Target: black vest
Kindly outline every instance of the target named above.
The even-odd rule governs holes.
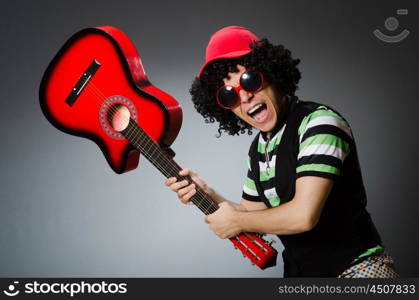
[[[355,143],[352,142],[350,152],[343,164],[339,177],[335,182],[323,209],[318,224],[311,230],[303,233],[290,235],[278,235],[285,248],[282,254],[284,262],[284,277],[336,277],[352,264],[353,260],[368,249],[381,244],[381,239],[366,209],[366,196],[361,174]],[[286,127],[277,150],[276,163],[276,172],[275,176],[277,184],[276,188],[278,195],[281,199],[281,204],[292,200],[295,193],[296,172],[299,143],[298,128],[303,118],[315,110],[320,104],[298,100],[292,102],[286,114],[282,116],[281,124],[277,125],[276,131],[286,122]],[[264,194],[259,181],[259,167],[257,157],[257,146],[260,133],[254,138],[250,151],[252,165],[251,169],[254,175],[257,190],[259,195],[267,206],[272,207]]]

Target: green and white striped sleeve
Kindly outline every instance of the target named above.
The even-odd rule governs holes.
[[[317,176],[335,179],[340,175],[341,169],[345,158],[349,155],[353,138],[351,130],[349,125],[345,119],[337,113],[324,106],[319,106],[315,111],[305,117],[301,123],[298,130],[299,138],[299,149],[296,173],[297,177],[308,176]]]

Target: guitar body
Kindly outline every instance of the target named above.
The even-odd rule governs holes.
[[[61,49],[49,65],[42,80],[40,90],[40,102],[43,112],[49,121],[60,130],[70,134],[85,137],[92,140],[99,146],[112,169],[117,173],[123,173],[136,168],[139,160],[139,152],[133,145],[111,126],[110,115],[115,108],[122,105],[128,109],[131,118],[156,142],[163,148],[167,148],[172,144],[180,129],[182,121],[182,111],[177,101],[171,96],[152,85],[148,80],[135,47],[125,34],[113,27],[107,26],[83,29],[71,37]]]

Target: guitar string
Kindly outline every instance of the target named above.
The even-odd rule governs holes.
[[[152,149],[153,153],[142,153],[145,157],[163,173],[166,177],[170,177],[171,174],[164,171],[164,165],[162,165],[160,161],[153,158],[154,151],[156,151],[157,156],[161,156],[164,155],[158,145],[149,137],[144,140],[144,137],[141,137],[141,130],[139,135],[137,129],[130,125],[129,120],[132,118],[127,118],[122,112],[121,114],[122,118],[125,118],[125,121],[128,121],[128,126],[124,129],[127,133],[127,135],[131,135],[130,138],[135,137],[137,139],[138,135],[145,145],[145,151],[147,148]],[[196,195],[200,203],[193,203],[196,205],[205,213],[214,212],[218,209],[214,206],[216,205],[212,200],[208,199],[208,196],[197,186]],[[101,96],[105,100],[108,98],[96,87],[92,81],[90,81],[85,88],[88,92],[89,90],[91,95],[101,100]],[[173,164],[175,163],[171,160],[167,159],[169,163],[165,166],[169,165],[170,171],[177,175],[174,177],[180,177],[177,170],[178,166]],[[117,111],[111,103],[108,107],[110,112],[116,113]],[[93,89],[88,89],[90,85]],[[159,167],[159,162],[163,168]],[[200,207],[202,202],[204,207]],[[150,139],[153,144],[155,145],[150,144]],[[138,147],[141,145],[134,145]]]
[[[215,205],[212,201],[208,200],[206,194],[202,194],[202,198],[200,192],[197,195],[199,201],[201,202],[195,203],[194,199],[191,199],[193,203],[197,205],[199,208],[203,207],[203,211],[206,215],[209,212],[215,212],[216,210],[213,206]],[[143,151],[143,155],[151,161],[162,173],[166,175],[166,177],[170,177],[170,172],[175,173],[175,177],[179,177],[181,176],[177,174],[176,173],[181,170],[179,169],[175,166],[168,166],[172,169],[168,172],[165,172],[165,168],[159,168],[159,166],[153,163],[153,153],[148,153],[150,152],[144,153]],[[132,135],[139,131],[135,127],[131,127],[133,128],[132,132],[131,129],[127,134],[127,135],[130,139]],[[165,155],[158,152],[157,148],[155,148],[157,153],[156,152],[157,156],[158,159],[158,156]],[[140,146],[135,140],[134,142],[135,145]],[[161,161],[157,161],[161,164],[160,165],[164,164],[165,163]],[[140,131],[140,135],[144,135],[144,133]],[[167,166],[170,164],[166,163],[165,165]],[[197,192],[200,191],[197,187]],[[170,162],[170,160],[167,161]]]
[[[177,168],[181,168],[176,165],[170,165],[171,161],[174,164],[174,161],[168,160],[157,144],[149,137],[145,135],[145,132],[139,131],[140,135],[142,134],[144,136],[140,139],[144,141],[144,137],[145,137],[145,150],[147,150],[147,145],[153,152],[143,151],[143,155],[154,165],[167,177],[169,177],[171,173],[164,172],[164,167],[163,162],[160,163],[161,169],[157,163],[161,161],[153,159],[154,152],[155,150],[157,155],[167,159],[169,163],[170,170],[174,174],[176,174],[175,177],[179,177]],[[206,194],[201,192],[197,187],[197,197],[200,202],[195,204],[193,200],[192,202],[196,205],[206,214],[210,212],[216,212],[217,208],[212,200],[208,199]],[[138,129],[130,125],[129,119],[125,119],[128,123],[128,131],[126,127],[125,129],[131,140],[134,133],[134,137],[138,137]],[[96,92],[95,96],[99,98],[98,93],[102,94],[101,97],[106,98],[96,87],[96,90],[97,91],[91,90],[92,92]],[[109,111],[117,112],[113,105],[109,105]],[[92,82],[92,87],[96,86]],[[135,146],[141,146],[136,143]],[[121,116],[125,117],[122,113]]]

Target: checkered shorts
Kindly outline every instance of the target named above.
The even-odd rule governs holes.
[[[396,272],[393,259],[392,260],[391,256],[384,250],[367,258],[347,269],[337,277],[340,278],[397,278],[401,276]]]

